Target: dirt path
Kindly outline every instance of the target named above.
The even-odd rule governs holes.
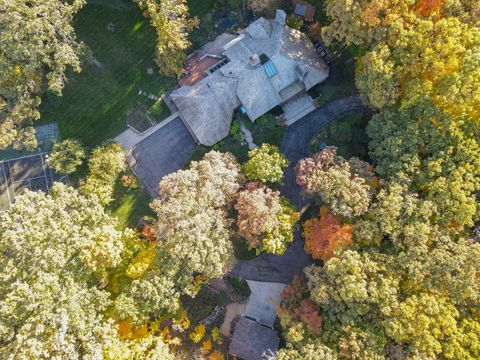
[[[220,332],[222,336],[226,337],[230,337],[231,335],[232,325],[232,321],[238,316],[245,312],[246,308],[246,303],[232,303],[226,306],[226,313],[224,318],[224,322],[222,324],[220,328]]]

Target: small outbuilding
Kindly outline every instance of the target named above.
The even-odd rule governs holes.
[[[292,1],[294,8],[294,15],[301,17],[306,21],[309,22],[313,22],[316,10],[316,7],[312,5],[307,1],[303,0],[292,0]]]

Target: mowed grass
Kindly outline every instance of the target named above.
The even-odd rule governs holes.
[[[120,175],[115,185],[114,201],[109,205],[108,209],[118,220],[120,228],[130,227],[131,228],[136,228],[140,221],[145,216],[154,216],[154,212],[149,205],[152,200],[146,189],[141,186],[136,178],[133,186],[126,188],[122,184]],[[128,168],[123,175],[135,176],[132,171]]]
[[[79,74],[68,72],[68,81],[60,98],[52,94],[45,94],[41,108],[42,122],[58,121],[62,138],[76,138],[89,148],[93,147],[105,140],[116,136],[126,128],[126,116],[135,106],[141,106],[151,113],[151,117],[157,122],[168,116],[170,112],[162,100],[157,102],[139,94],[140,89],[141,91],[160,96],[175,85],[175,79],[160,76],[154,62],[156,38],[155,30],[150,26],[149,21],[137,7],[114,9],[98,5],[87,5],[75,16],[74,25],[78,39],[86,44],[91,51],[91,60],[84,59],[82,63],[82,72]],[[154,68],[154,74],[150,75],[146,72],[149,67]],[[113,24],[114,32],[107,31],[108,24]],[[100,68],[92,62],[93,58],[101,64]]]
[[[211,0],[188,0],[187,2],[189,9],[189,13],[191,17],[195,17],[196,16],[200,19],[201,19],[207,14],[214,9],[215,5],[215,1]]]

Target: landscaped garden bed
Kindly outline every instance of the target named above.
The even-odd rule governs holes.
[[[348,158],[355,156],[368,161],[368,137],[365,130],[367,124],[371,116],[371,113],[355,113],[346,116],[331,123],[328,127],[321,130],[313,139],[309,145],[309,151],[312,155],[316,153],[326,146],[336,146],[338,154],[343,157]]]

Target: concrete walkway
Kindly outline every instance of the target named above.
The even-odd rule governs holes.
[[[295,182],[294,168],[299,160],[309,155],[308,146],[313,137],[323,128],[327,126],[333,121],[353,112],[363,111],[367,109],[358,97],[353,96],[334,100],[321,108],[317,109],[287,128],[285,134],[281,149],[290,161],[290,165],[286,171],[284,183],[280,192],[285,196],[300,210],[306,206],[312,200],[301,196],[301,189]],[[271,254],[263,254],[251,260],[239,260],[231,272],[230,276],[251,280],[267,282],[290,283],[295,274],[303,274],[303,268],[313,263],[313,259],[304,251],[304,244],[301,234],[301,229],[296,229],[294,241],[287,249],[284,255],[278,256]]]
[[[248,301],[245,311],[245,316],[255,319],[264,325],[271,327],[273,327],[276,317],[276,308],[280,303],[280,295],[286,284],[278,283],[262,282],[247,280],[247,282],[251,290],[251,294]]]

